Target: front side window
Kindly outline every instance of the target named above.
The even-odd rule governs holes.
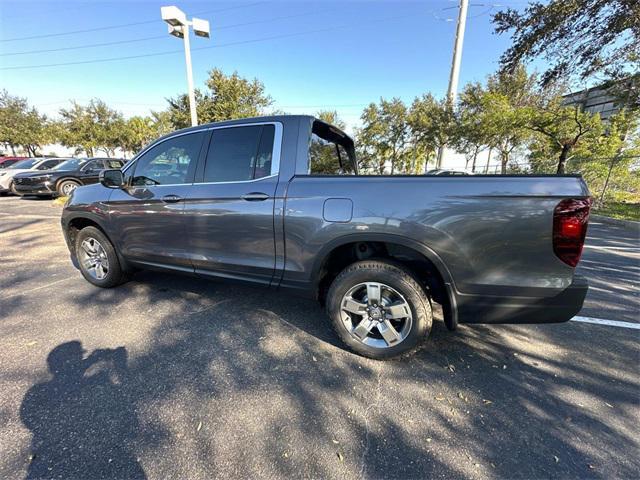
[[[340,131],[329,125],[321,122],[314,122],[309,149],[309,173],[312,175],[349,175],[355,173],[353,166],[355,162],[353,156],[353,145],[350,139]]]
[[[189,183],[196,165],[205,133],[201,131],[168,139],[151,148],[138,158],[134,166],[130,184],[134,186],[146,186]]]
[[[272,152],[274,141],[275,126],[271,125],[256,125],[249,126],[222,128],[213,131],[205,165],[204,182],[221,182],[244,181],[262,178],[271,175]]]
[[[82,171],[86,173],[102,170],[103,168],[102,162],[99,160],[94,160],[87,163],[82,167]]]

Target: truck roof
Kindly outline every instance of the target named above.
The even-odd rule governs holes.
[[[272,115],[270,116],[264,116],[244,118],[216,122],[212,122],[182,129],[172,132],[172,134],[178,131],[183,132],[187,132],[193,130],[197,130],[209,126],[218,126],[253,123],[270,122],[281,122],[304,119],[311,121],[318,120],[317,118],[311,115]]]

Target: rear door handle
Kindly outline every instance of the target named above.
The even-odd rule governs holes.
[[[164,195],[166,196],[162,197],[162,201],[166,203],[176,203],[182,200],[182,197],[175,195],[171,194],[173,195]]]
[[[271,197],[268,196],[270,195],[260,192],[254,192],[246,194],[245,194],[241,196],[242,199],[248,201],[263,201]]]

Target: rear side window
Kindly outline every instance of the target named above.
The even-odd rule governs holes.
[[[113,169],[119,169],[123,166],[123,162],[116,160],[105,160],[106,168]]]
[[[38,170],[45,170],[50,169],[56,165],[60,163],[60,160],[49,160],[44,162],[38,166]]]
[[[309,149],[309,173],[312,175],[350,175],[355,173],[353,166],[354,164],[353,152],[353,145],[350,139],[340,131],[326,124],[319,122],[314,122]]]
[[[232,127],[213,130],[205,166],[203,182],[221,182],[244,181],[262,178],[271,175],[272,154],[275,129],[274,125],[257,125],[253,126]]]

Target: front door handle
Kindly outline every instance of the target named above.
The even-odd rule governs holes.
[[[173,195],[164,195],[166,196],[162,197],[162,201],[166,203],[176,203],[182,200],[182,199],[180,196],[171,194]]]
[[[271,197],[268,196],[270,195],[260,192],[254,192],[246,194],[245,194],[241,196],[242,199],[248,201],[263,201]]]

